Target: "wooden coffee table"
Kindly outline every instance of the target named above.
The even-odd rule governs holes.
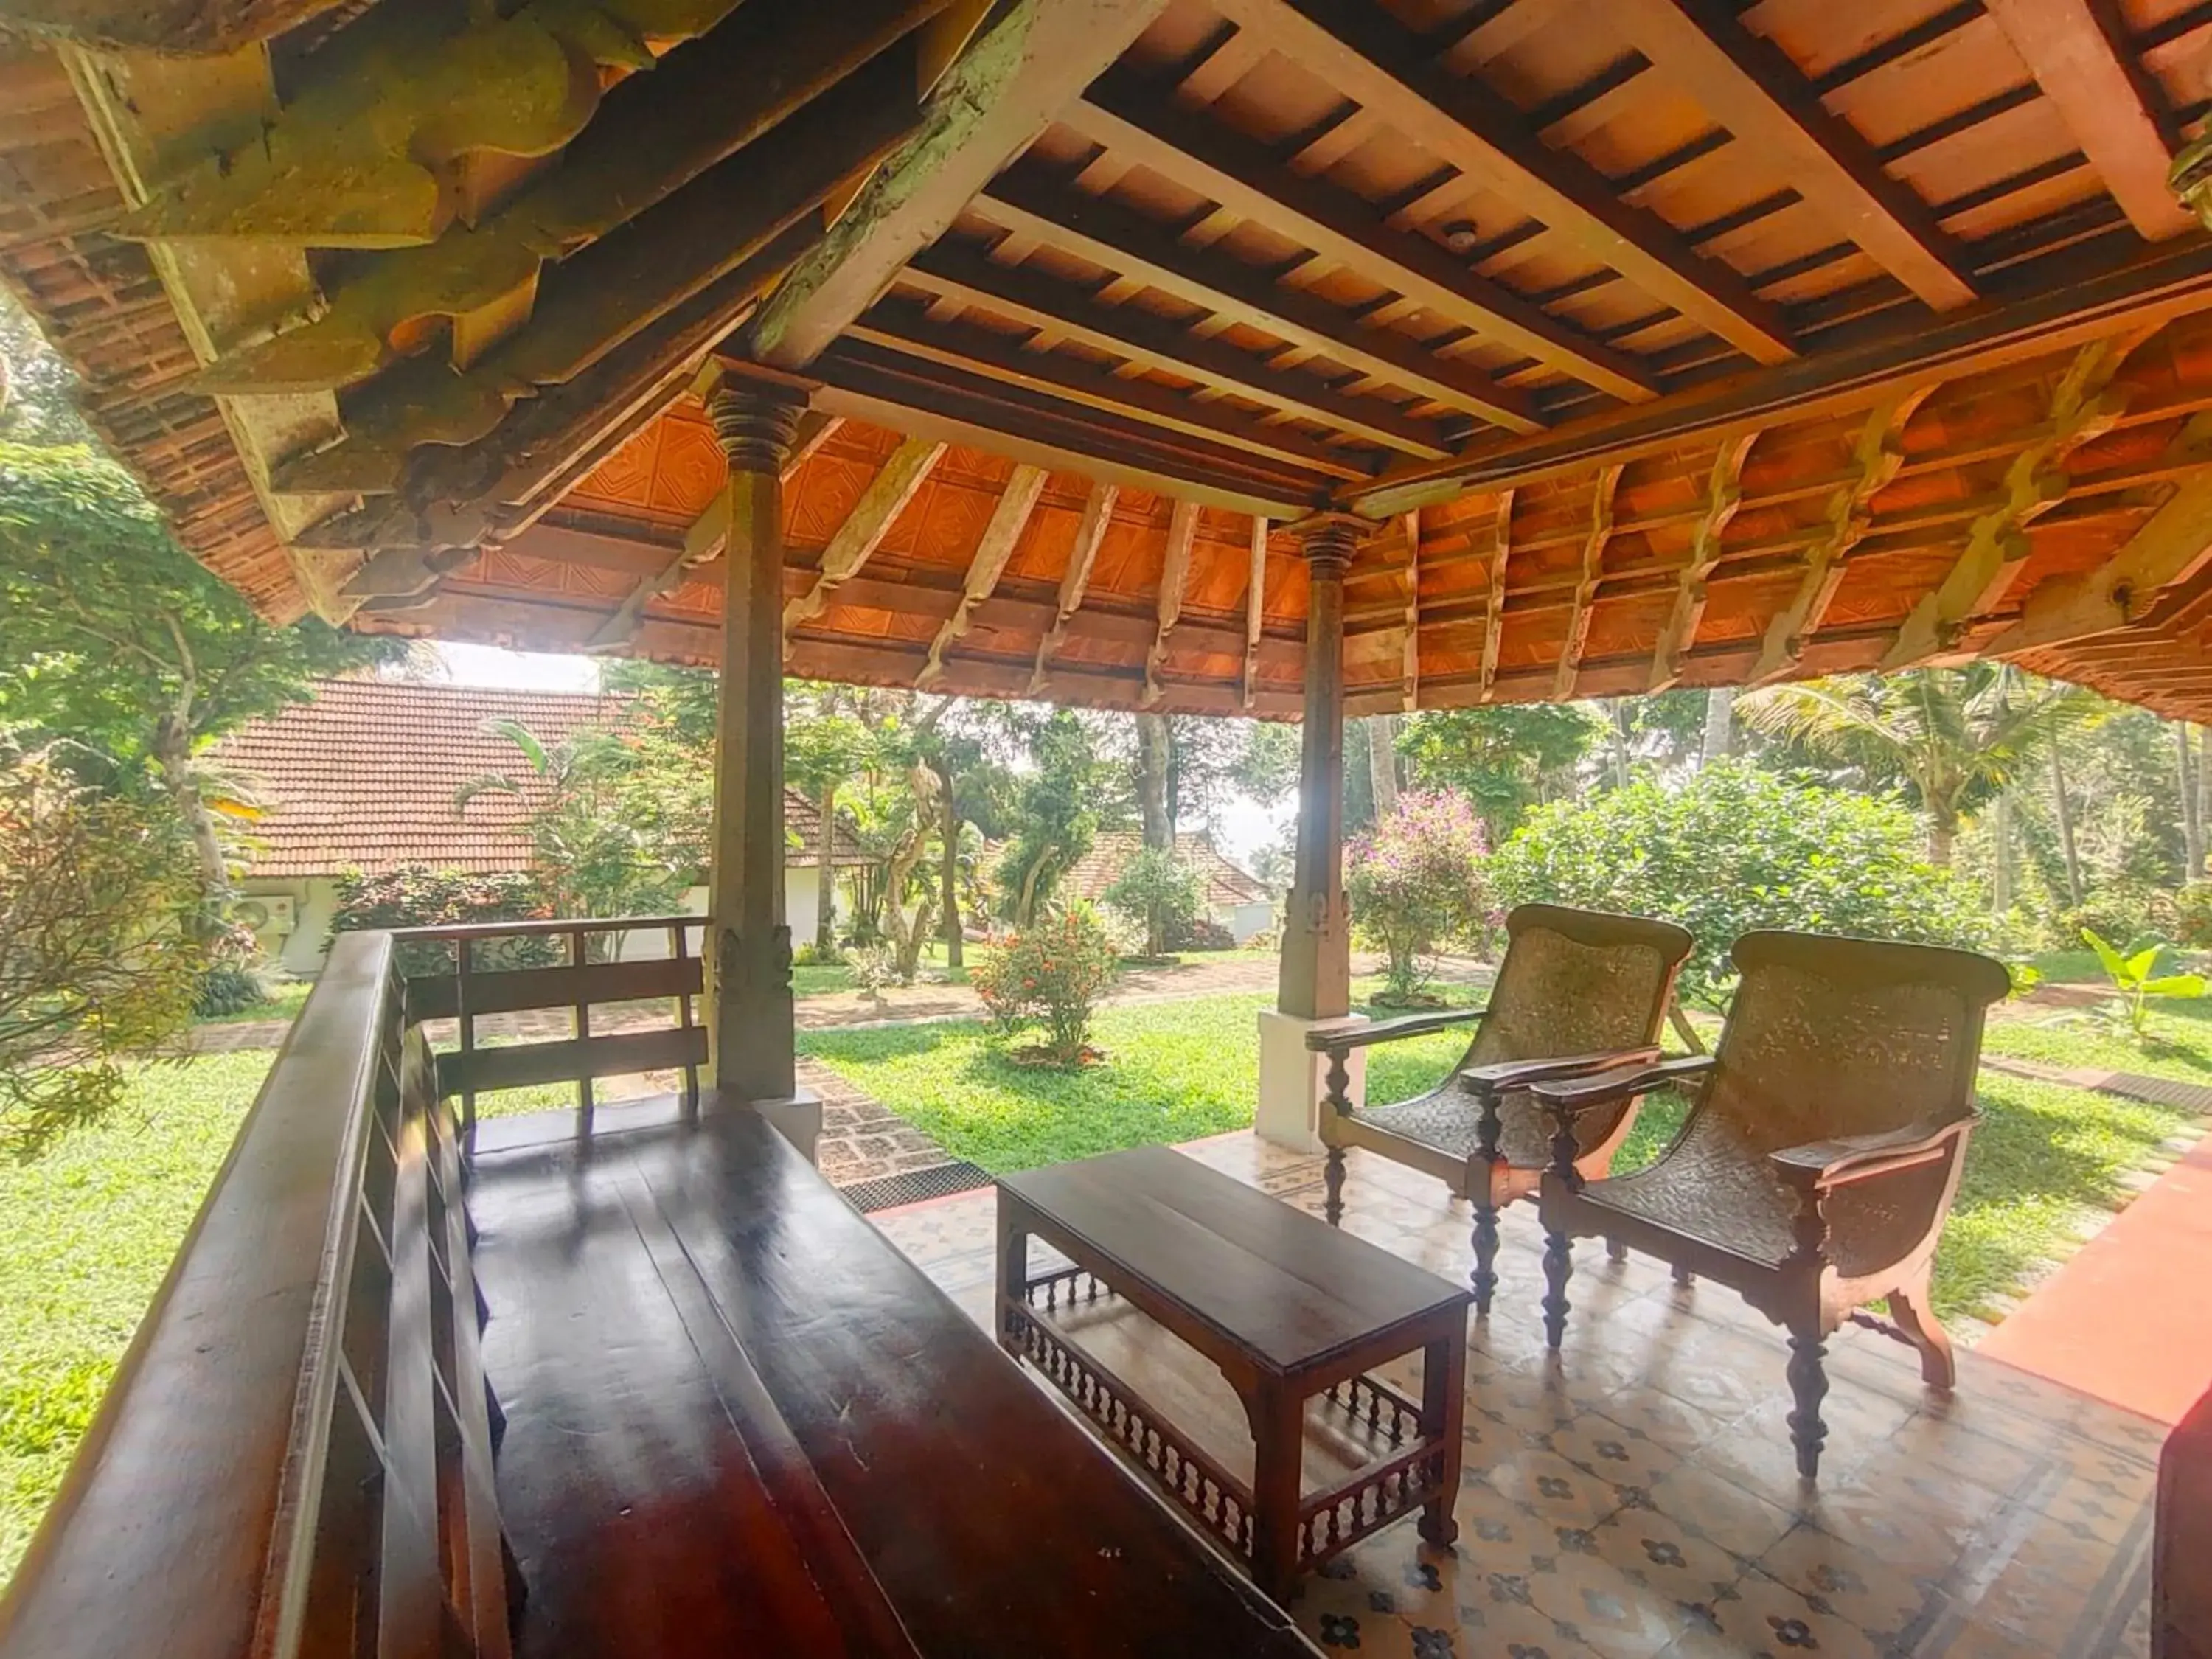
[[[1287,1599],[1301,1575],[1369,1534],[1418,1509],[1421,1536],[1439,1546],[1452,1543],[1462,1455],[1466,1309],[1472,1293],[1166,1147],[1146,1147],[1011,1176],[998,1182],[999,1340],[1009,1352],[1036,1364],[1114,1445],[1147,1474],[1278,1601]],[[1254,1445],[1254,1475],[1248,1486],[1102,1363],[1072,1329],[1103,1297],[1121,1298],[1206,1357],[1243,1403]],[[1372,1455],[1350,1477],[1310,1494],[1302,1489],[1307,1404],[1316,1395]],[[1417,1349],[1424,1352],[1422,1399],[1418,1405],[1369,1374],[1372,1368]],[[1031,1237],[1049,1244],[1074,1266],[1031,1275],[1027,1261]]]

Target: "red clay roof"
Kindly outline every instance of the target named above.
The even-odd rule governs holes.
[[[473,873],[526,870],[531,860],[523,825],[536,795],[479,794],[459,817],[453,803],[462,784],[489,773],[514,775],[522,769],[513,743],[483,730],[494,720],[516,720],[546,744],[559,744],[581,727],[621,721],[627,699],[591,693],[501,690],[380,680],[321,681],[313,701],[238,731],[216,745],[216,758],[253,783],[270,810],[253,831],[259,845],[246,872],[250,878],[326,876],[355,870],[374,873],[416,864]],[[785,821],[797,843],[787,854],[790,864],[812,866],[819,820],[812,803],[787,789]],[[851,850],[841,845],[837,861],[846,862]]]
[[[1197,868],[1205,882],[1204,902],[1208,908],[1269,902],[1271,896],[1262,884],[1218,851],[1205,830],[1178,833],[1175,842],[1178,859]],[[1127,863],[1143,846],[1141,835],[1134,831],[1104,831],[1097,836],[1089,852],[1070,869],[1060,890],[1069,896],[1097,901],[1118,878]]]

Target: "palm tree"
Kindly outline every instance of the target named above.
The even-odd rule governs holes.
[[[2009,786],[2095,707],[2091,693],[2034,678],[2003,664],[1979,663],[1960,669],[1915,670],[1891,676],[1843,677],[1766,689],[1739,697],[1735,710],[1744,724],[1858,771],[1867,784],[1903,781],[1927,817],[1929,860],[1948,867],[1964,812]]]

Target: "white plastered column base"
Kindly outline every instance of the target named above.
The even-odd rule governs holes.
[[[749,1105],[788,1140],[810,1164],[818,1167],[818,1142],[823,1122],[823,1102],[817,1093],[802,1085],[788,1098],[750,1102]]]
[[[1316,1030],[1338,1030],[1361,1026],[1370,1023],[1363,1014],[1312,1019],[1264,1009],[1258,1015],[1260,1043],[1258,1099],[1255,1127],[1259,1138],[1303,1152],[1321,1152],[1324,1148],[1318,1132],[1321,1104],[1327,1091],[1327,1056],[1307,1049],[1307,1034]],[[1348,1057],[1348,1098],[1354,1108],[1364,1103],[1365,1051],[1355,1049]]]

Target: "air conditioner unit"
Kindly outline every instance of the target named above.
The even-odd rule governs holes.
[[[234,902],[231,908],[233,918],[266,940],[281,940],[289,937],[296,928],[295,899],[289,896],[272,895],[244,897]]]

